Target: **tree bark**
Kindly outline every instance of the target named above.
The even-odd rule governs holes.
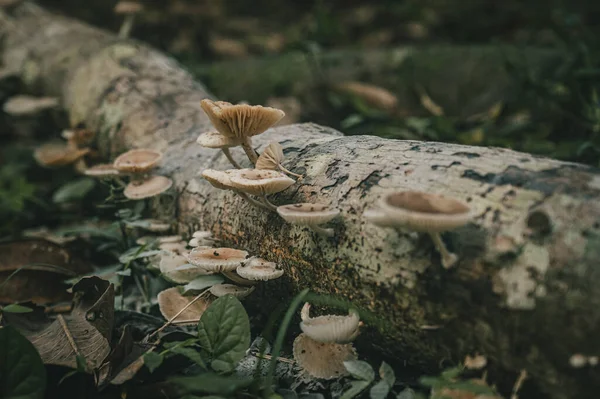
[[[516,373],[524,368],[546,395],[557,399],[594,397],[600,386],[599,368],[572,369],[568,361],[573,354],[600,355],[599,327],[600,323],[600,170],[497,148],[470,147],[443,143],[387,140],[368,136],[345,137],[331,129],[312,124],[291,125],[272,129],[254,140],[259,151],[270,141],[280,141],[286,152],[285,168],[306,175],[302,181],[272,199],[275,203],[320,202],[340,207],[343,216],[333,223],[335,237],[326,239],[307,229],[286,224],[276,214],[254,208],[230,192],[217,190],[196,176],[204,168],[226,169],[230,166],[223,153],[198,147],[196,137],[211,127],[198,102],[211,95],[173,60],[139,43],[119,40],[106,32],[49,13],[32,4],[26,3],[0,15],[0,29],[4,39],[3,60],[6,67],[19,72],[30,91],[60,96],[72,124],[83,123],[98,132],[98,146],[109,158],[132,147],[150,147],[166,152],[161,173],[173,177],[176,194],[151,201],[155,215],[177,220],[181,233],[207,228],[226,244],[279,263],[287,271],[282,284],[264,284],[254,299],[272,304],[307,286],[314,291],[343,297],[380,315],[386,324],[377,331],[368,325],[358,342],[422,367],[448,366],[477,351],[488,357],[491,368]],[[456,268],[444,270],[429,238],[409,232],[380,228],[368,223],[361,215],[381,194],[395,190],[418,190],[449,195],[467,201],[478,214],[474,223],[443,235],[443,239],[461,259]],[[244,159],[241,149],[233,149],[235,159]]]

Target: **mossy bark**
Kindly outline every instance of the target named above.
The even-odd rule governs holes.
[[[7,13],[0,13],[0,32],[5,39],[2,56],[6,67],[19,72],[30,91],[60,96],[73,124],[84,123],[99,133],[98,146],[109,158],[131,147],[151,147],[166,152],[161,172],[174,178],[174,193],[152,201],[155,215],[176,219],[181,233],[208,228],[224,243],[280,263],[287,273],[281,285],[264,285],[254,300],[266,296],[271,304],[307,286],[318,293],[338,295],[380,315],[385,322],[378,332],[368,326],[359,341],[423,367],[451,365],[476,352],[487,355],[491,368],[516,373],[524,368],[549,398],[594,398],[600,387],[600,374],[597,368],[572,369],[568,360],[573,354],[600,355],[599,327],[600,323],[600,170],[496,148],[481,148],[431,142],[397,141],[364,136],[344,137],[336,131],[309,123],[276,128],[256,138],[255,146],[262,150],[269,141],[280,141],[286,152],[285,168],[305,174],[305,179],[272,199],[275,203],[320,202],[340,207],[343,216],[333,223],[335,237],[326,239],[307,229],[284,223],[276,214],[254,208],[230,192],[218,191],[196,175],[204,168],[226,169],[230,167],[223,153],[201,148],[194,143],[198,134],[211,128],[198,102],[211,95],[173,60],[137,42],[119,41],[111,34],[49,13],[27,2]],[[394,190],[418,190],[449,195],[469,202],[478,216],[472,224],[443,235],[444,242],[461,258],[458,266],[445,271],[429,237],[408,232],[383,229],[370,224],[360,215],[383,193]],[[235,159],[244,159],[240,149],[233,149]]]

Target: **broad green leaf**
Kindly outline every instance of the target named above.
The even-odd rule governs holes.
[[[391,387],[385,380],[381,380],[370,388],[370,398],[373,399],[383,399],[387,398],[388,395]]]
[[[9,313],[28,313],[33,311],[31,308],[23,306],[16,304],[10,304],[0,309],[2,312]]]
[[[46,371],[42,361],[36,349],[27,339],[17,332],[14,328],[7,326],[0,329],[0,396],[4,399],[43,399],[46,385]]]
[[[380,378],[388,384],[390,388],[394,385],[395,381],[395,374],[393,369],[384,361],[381,365],[379,371]]]
[[[187,357],[188,359],[206,369],[207,367],[200,353],[196,350],[194,348],[182,346],[174,346],[168,350],[172,353],[181,355]]]
[[[198,327],[198,339],[199,343],[211,356],[212,361],[211,366],[217,371],[229,371],[234,369],[237,364],[244,356],[250,344],[250,326],[248,317],[244,308],[238,299],[230,295],[217,298],[202,315]]]
[[[414,390],[411,390],[413,389],[406,387],[408,388],[406,388],[396,396],[396,399],[415,399],[416,397]]]
[[[375,373],[372,367],[365,361],[354,360],[352,361],[345,361],[344,365],[346,369],[351,375],[357,379],[370,382],[374,381]]]
[[[94,179],[90,178],[82,178],[75,180],[68,183],[59,188],[54,194],[52,199],[54,203],[62,203],[80,200],[84,198],[94,187],[96,183]]]
[[[443,371],[440,376],[444,379],[447,380],[453,380],[459,377],[463,370],[463,368],[459,366],[460,367],[456,367],[448,369]]]
[[[155,352],[148,352],[143,355],[143,357],[144,363],[151,373],[153,372],[162,364],[163,360],[163,356]]]
[[[224,376],[213,373],[204,373],[196,376],[174,377],[167,380],[177,386],[177,394],[181,396],[188,394],[206,394],[227,396],[231,395],[240,389],[249,386],[253,381],[250,377],[246,378],[234,376]]]
[[[214,285],[222,283],[224,279],[222,275],[205,275],[196,278],[189,283],[184,286],[183,291],[183,295],[191,291],[200,291],[210,287]]]
[[[340,399],[351,399],[357,396],[358,395],[370,385],[370,381],[352,381],[351,383],[351,387],[343,393]]]

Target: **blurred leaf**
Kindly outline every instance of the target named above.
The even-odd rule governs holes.
[[[354,114],[350,115],[340,122],[340,126],[344,129],[347,129],[355,126],[358,125],[364,121],[364,117],[362,115],[358,114]]]
[[[0,328],[0,392],[4,399],[43,399],[46,385],[46,371],[39,355],[34,346],[16,330],[10,326]]]
[[[393,369],[384,361],[383,361],[380,367],[379,372],[380,378],[384,381],[391,387],[394,385],[395,381],[395,374]]]
[[[144,363],[152,374],[162,363],[163,361],[163,356],[155,352],[148,352],[143,355],[143,357]]]
[[[375,373],[373,369],[367,362],[358,360],[354,360],[352,361],[344,361],[344,365],[347,371],[354,377],[358,379],[366,381],[371,382],[375,379]]]
[[[373,399],[385,399],[388,395],[390,391],[391,387],[386,381],[382,380],[381,380],[370,388],[370,398]]]
[[[396,396],[396,399],[415,399],[416,397],[414,390],[411,390],[413,389],[407,387]]]
[[[168,350],[169,352],[180,355],[184,356],[196,364],[200,366],[206,370],[207,367],[199,351],[191,347],[181,346],[174,346]]]
[[[81,178],[67,183],[58,189],[53,195],[53,202],[58,204],[61,203],[77,201],[82,199],[95,187],[96,181],[91,178]]]
[[[250,385],[254,381],[250,378],[239,377],[234,375],[230,376],[223,376],[213,373],[203,373],[199,375],[180,377],[173,377],[166,380],[178,386],[178,395],[205,393],[208,394],[228,396],[233,394],[237,391]]]
[[[248,316],[244,308],[238,299],[230,295],[217,298],[202,315],[198,327],[198,339],[201,346],[210,354],[212,359],[211,366],[218,371],[231,371],[244,356],[250,344],[250,326]]]
[[[370,381],[352,381],[351,383],[351,387],[343,393],[340,399],[351,399],[357,396],[358,395],[370,385]]]
[[[23,306],[16,304],[10,304],[0,309],[1,312],[10,313],[29,313],[33,311],[31,308]]]

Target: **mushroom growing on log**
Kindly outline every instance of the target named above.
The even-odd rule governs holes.
[[[227,169],[228,160],[194,144],[199,134],[210,129],[210,123],[199,102],[211,95],[174,61],[159,52],[137,43],[122,42],[107,32],[49,13],[27,1],[6,12],[0,12],[0,36],[4,38],[1,56],[7,68],[22,71],[23,83],[50,96],[60,96],[74,127],[79,123],[99,133],[96,142],[103,154],[114,156],[128,149],[146,147],[164,152],[164,160],[159,172],[172,178],[177,192],[170,207],[164,200],[153,211],[162,221],[176,216],[180,231],[211,230],[222,244],[244,249],[281,264],[287,276],[257,291],[248,302],[288,298],[291,292],[308,287],[317,292],[343,296],[385,318],[378,331],[365,329],[356,344],[366,343],[417,366],[432,369],[460,362],[468,354],[478,352],[487,357],[491,368],[516,373],[525,368],[530,378],[525,384],[534,384],[553,399],[594,397],[600,387],[600,368],[572,369],[568,361],[577,352],[596,357],[600,351],[598,328],[600,317],[600,270],[597,265],[600,248],[600,170],[502,149],[407,141],[396,141],[364,136],[343,137],[337,131],[312,124],[289,125],[269,130],[252,143],[262,150],[272,140],[285,146],[288,166],[294,170],[304,170],[305,178],[293,189],[277,195],[282,203],[323,202],[338,207],[343,215],[341,230],[332,242],[316,241],[310,233],[297,231],[271,214],[249,206],[231,191],[218,190],[196,176],[198,169]],[[361,214],[383,194],[400,190],[414,190],[451,196],[468,203],[475,215],[474,222],[445,234],[449,249],[461,258],[461,268],[444,270],[430,240],[368,224]],[[543,214],[546,223],[539,229],[530,213]]]

